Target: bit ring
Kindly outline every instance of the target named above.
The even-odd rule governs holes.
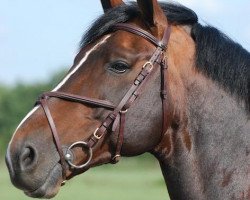
[[[90,162],[92,158],[93,154],[93,153],[91,146],[90,148],[87,143],[82,141],[77,141],[79,142],[76,142],[69,146],[70,147],[66,150],[65,159],[70,166],[74,168],[79,169],[86,167]],[[86,150],[82,150],[86,152],[87,152],[88,156],[87,160],[86,161],[86,162],[81,165],[77,165],[73,164],[73,162],[71,158],[70,150],[74,148],[75,146],[79,146],[77,145],[83,146],[81,147]]]

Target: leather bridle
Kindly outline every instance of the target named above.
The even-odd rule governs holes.
[[[167,83],[166,79],[167,73],[167,62],[165,62],[164,53],[166,51],[171,31],[171,26],[168,26],[165,30],[162,40],[160,41],[149,33],[139,28],[129,24],[118,24],[113,27],[113,31],[119,30],[126,31],[144,38],[153,44],[157,47],[149,61],[144,64],[141,71],[137,76],[132,85],[120,102],[117,106],[110,102],[109,101],[92,98],[55,91],[56,92],[47,92],[42,94],[37,101],[37,105],[40,104],[43,109],[48,121],[60,159],[62,167],[62,176],[65,183],[66,177],[67,164],[74,168],[83,168],[88,166],[92,158],[92,149],[98,142],[102,138],[109,132],[118,132],[118,136],[115,154],[111,159],[112,164],[118,162],[121,155],[120,154],[123,142],[125,119],[125,115],[128,110],[135,100],[139,97],[147,83],[158,68],[159,65],[161,69],[161,95],[163,111],[163,120],[162,118],[163,125],[162,130],[164,134],[166,130],[167,106]],[[69,146],[65,152],[63,150],[58,134],[54,121],[49,109],[47,100],[52,97],[72,102],[76,102],[97,107],[101,107],[112,111],[102,123],[94,132],[87,141],[78,141]],[[81,165],[77,165],[73,164],[73,158],[71,150],[76,146],[81,146],[83,150],[88,154],[88,159]]]

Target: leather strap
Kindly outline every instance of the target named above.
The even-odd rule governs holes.
[[[167,103],[166,99],[167,97],[167,83],[166,79],[167,75],[167,67],[164,61],[164,51],[166,51],[171,31],[171,26],[168,26],[165,30],[162,40],[160,41],[149,33],[139,28],[132,25],[126,24],[116,24],[113,29],[116,30],[123,30],[140,36],[144,38],[152,43],[157,47],[155,51],[149,61],[144,64],[141,71],[136,78],[134,82],[130,88],[117,106],[112,103],[108,101],[76,95],[55,91],[57,92],[48,92],[43,94],[36,103],[41,105],[44,111],[48,121],[55,143],[57,149],[59,154],[63,172],[62,173],[63,179],[66,180],[66,172],[67,166],[61,144],[53,118],[51,114],[47,102],[47,98],[52,97],[59,98],[67,101],[76,102],[90,105],[105,108],[109,110],[114,110],[108,116],[102,123],[98,129],[92,134],[87,142],[88,148],[93,148],[101,138],[105,136],[109,131],[109,130],[113,132],[119,131],[118,134],[117,144],[115,154],[111,161],[112,162],[119,162],[120,154],[122,147],[124,135],[125,119],[125,114],[135,100],[139,97],[146,85],[151,76],[157,71],[158,67],[156,66],[161,66],[161,94],[163,110],[163,132],[166,131]]]
[[[112,157],[111,162],[112,164],[116,164],[120,160],[121,156],[121,150],[123,142],[124,136],[125,121],[126,117],[125,119],[125,113],[127,112],[120,112],[120,115],[118,115],[117,119],[119,119],[119,124],[120,122],[119,128],[120,129],[115,131],[118,131],[118,135],[116,149],[114,156]]]
[[[42,108],[43,108],[45,114],[49,124],[49,126],[51,130],[58,153],[59,153],[61,165],[62,167],[62,175],[64,180],[66,180],[66,176],[67,164],[65,160],[63,151],[61,147],[62,147],[57,131],[53,118],[47,104],[47,99],[45,96],[44,98],[40,98],[38,101],[38,103],[40,103]]]
[[[166,47],[167,43],[163,40],[159,41],[158,39],[151,34],[144,30],[140,28],[130,24],[126,24],[118,23],[112,28],[115,30],[123,30],[134,34],[142,37],[152,43],[157,47],[159,47],[164,50],[166,50],[167,46]]]
[[[92,105],[105,108],[111,110],[113,110],[115,107],[116,106],[112,103],[106,100],[102,100],[88,97],[84,96],[82,96],[71,94],[66,93],[62,92],[54,91],[56,92],[49,92],[43,93],[43,95],[41,96],[48,97],[54,97],[69,101],[74,102],[75,102]]]
[[[162,117],[162,136],[167,130],[167,118],[168,104],[167,99],[168,95],[167,90],[168,92],[167,85],[168,87],[167,80],[167,74],[168,64],[164,58],[163,59],[161,63],[161,90],[162,108],[162,112],[163,110]],[[171,32],[171,26],[169,26],[169,28],[164,32],[163,43],[165,43],[167,44],[169,40]]]
[[[163,50],[159,47],[158,47],[151,58],[149,62],[146,63],[141,71],[135,80],[134,83],[128,91],[115,109],[106,119],[99,128],[96,134],[92,135],[89,141],[88,142],[89,147],[94,147],[99,140],[100,139],[107,133],[108,128],[115,119],[119,113],[120,111],[124,111],[129,108],[132,103],[131,101],[128,105],[128,103],[131,97],[133,96],[135,97],[133,101],[140,95],[142,90],[144,86],[147,82],[150,76],[151,72],[154,72],[158,69],[154,66],[158,64],[158,60],[160,55],[163,56],[162,52]],[[125,104],[126,105],[126,109],[124,109]]]
[[[163,53],[166,49],[166,46],[169,40],[171,31],[171,26],[168,26],[164,32],[164,36],[163,37],[162,42],[154,42],[154,44],[158,46],[157,48],[151,58],[148,62],[146,62],[138,76],[136,78],[133,85],[131,87],[128,91],[115,109],[106,119],[99,128],[96,134],[92,135],[88,142],[89,147],[94,147],[99,140],[100,139],[107,133],[108,128],[115,119],[121,110],[122,111],[127,110],[132,104],[135,100],[142,92],[142,91],[149,79],[152,75],[157,69],[156,65],[161,65],[164,57]],[[143,37],[145,35],[146,39],[151,38],[149,41],[153,41],[157,39],[156,38],[150,34],[139,28],[126,24],[119,24],[115,26],[116,31],[120,29],[130,32],[134,34],[138,34]],[[162,116],[166,116],[166,112],[164,112]],[[163,44],[161,45],[159,47],[158,45],[158,44]],[[163,130],[165,130],[165,127],[163,127]],[[162,49],[162,45],[165,47],[163,48]]]

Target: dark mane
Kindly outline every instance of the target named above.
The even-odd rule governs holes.
[[[248,109],[250,108],[250,53],[247,51],[240,45],[236,43],[223,33],[217,29],[213,27],[209,26],[202,26],[199,24],[195,24],[192,29],[192,36],[196,43],[196,65],[198,69],[212,79],[216,81],[224,87],[229,92],[236,95],[245,102]]]
[[[192,28],[192,36],[196,44],[196,67],[204,74],[224,87],[226,90],[245,102],[248,110],[250,110],[250,54],[240,45],[231,40],[231,39],[214,27],[208,26],[203,26],[198,23],[198,19],[195,12],[179,4],[165,3],[161,3],[161,6],[168,19],[171,24],[182,25],[190,25]],[[97,19],[85,34],[81,42],[81,48],[113,30],[112,26],[118,23],[123,23],[134,19],[141,16],[139,9],[135,3],[132,3],[128,5],[123,5],[116,8],[112,9]]]

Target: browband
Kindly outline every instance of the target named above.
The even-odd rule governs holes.
[[[148,32],[138,27],[135,28],[135,26],[130,24],[123,24],[119,23],[113,26],[113,30],[123,30],[134,34],[142,37],[152,43],[157,47],[159,47],[163,49],[164,50],[166,50],[167,46],[166,42],[162,40],[163,41],[159,41],[158,39]],[[166,36],[163,36],[163,40],[164,38]],[[168,34],[170,35],[170,31]]]

